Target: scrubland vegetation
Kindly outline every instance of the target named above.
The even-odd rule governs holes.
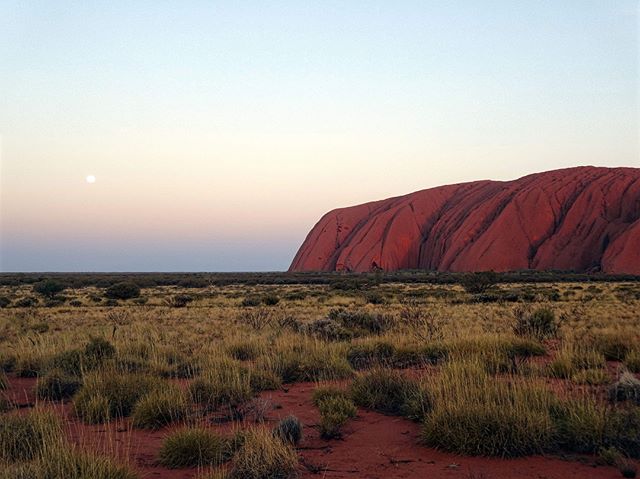
[[[38,277],[36,282],[12,275],[0,291],[0,478],[123,478],[144,477],[133,452],[92,444],[88,437],[96,424],[137,435],[161,434],[163,438],[151,463],[156,467],[171,469],[191,468],[197,478],[288,478],[323,472],[305,461],[305,436],[312,435],[327,444],[340,444],[364,411],[397,417],[420,426],[415,443],[455,454],[503,458],[546,455],[618,468],[622,476],[633,477],[640,451],[640,283],[633,281],[581,282],[557,281],[518,283],[515,276],[503,283],[494,275],[472,275],[428,283],[409,280],[408,272],[399,283],[383,275],[310,277],[309,285],[282,275],[283,281],[213,281],[205,276],[182,276],[170,284],[148,285],[149,277],[92,278]],[[271,391],[287,391],[301,382],[314,384],[307,398],[318,420],[310,425],[263,399]]]

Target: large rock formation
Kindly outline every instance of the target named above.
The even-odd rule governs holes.
[[[388,271],[402,269],[423,269],[443,271],[507,271],[528,269],[640,274],[640,168],[578,167],[534,174],[512,181],[480,181],[432,188],[393,198],[335,210],[325,214],[310,232],[292,262],[290,271],[369,271],[378,267]]]

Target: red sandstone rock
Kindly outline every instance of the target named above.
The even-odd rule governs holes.
[[[506,271],[527,269],[640,274],[640,168],[624,168],[576,167],[530,175],[513,181],[481,181],[433,188],[398,197],[335,210],[325,214],[310,232],[292,262],[290,271],[369,271],[377,267],[389,271],[401,269],[425,269],[443,271]]]

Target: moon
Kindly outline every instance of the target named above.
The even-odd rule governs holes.
[[[90,184],[92,184],[96,182],[96,177],[93,175],[88,175],[87,177],[86,175],[85,181]]]

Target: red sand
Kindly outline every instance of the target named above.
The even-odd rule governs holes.
[[[565,478],[620,478],[620,473],[613,467],[593,467],[591,458],[581,458],[581,462],[540,456],[508,460],[457,456],[418,445],[419,425],[400,418],[386,416],[360,409],[357,417],[345,426],[343,439],[326,441],[320,438],[316,425],[319,419],[318,412],[310,400],[315,384],[302,383],[290,386],[287,390],[263,393],[260,398],[271,403],[267,419],[271,422],[290,414],[297,415],[305,425],[305,438],[299,449],[302,464],[300,477],[355,478],[459,478],[463,479],[502,478],[560,479]],[[129,421],[91,426],[80,423],[73,415],[70,404],[48,405],[57,409],[68,424],[70,439],[86,448],[114,455],[130,463],[145,477],[178,479],[197,477],[197,469],[168,470],[157,465],[157,453],[164,438],[172,428],[154,432],[131,429]],[[34,404],[33,389],[36,380],[11,377],[8,395],[25,411]],[[229,425],[210,426],[224,431]]]
[[[401,269],[425,269],[443,271],[569,270],[640,274],[640,168],[611,168],[579,167],[530,175],[510,182],[482,181],[431,188],[399,197],[334,210],[324,215],[307,236],[290,266],[290,271],[369,271],[377,267],[390,271]]]

